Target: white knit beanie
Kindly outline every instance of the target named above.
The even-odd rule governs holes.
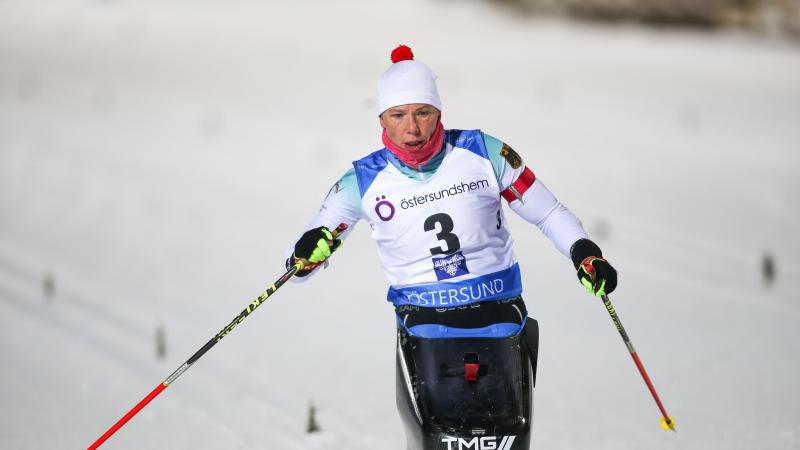
[[[426,64],[413,60],[413,54],[410,48],[404,45],[400,45],[391,52],[392,65],[382,74],[378,83],[378,100],[377,110],[378,116],[391,107],[408,104],[421,103],[432,105],[441,111],[441,103],[436,84],[437,77]]]

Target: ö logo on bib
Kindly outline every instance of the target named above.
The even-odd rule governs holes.
[[[466,259],[463,255],[463,252],[460,251],[450,255],[440,258],[432,258],[433,265],[437,278],[439,281],[452,278],[470,273],[466,264]]]
[[[375,211],[377,215],[383,222],[391,220],[395,214],[395,208],[393,204],[386,200],[386,195],[381,195],[380,197],[376,197],[376,202]]]

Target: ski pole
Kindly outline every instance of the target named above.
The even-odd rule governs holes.
[[[676,431],[675,426],[674,419],[668,415],[652,383],[621,322],[610,300],[607,295],[603,294],[601,298],[616,327],[627,347],[629,352],[645,382],[660,411],[662,415],[660,422],[661,427],[666,430]]]
[[[217,343],[233,330],[236,326],[245,320],[256,308],[262,304],[287,281],[300,270],[304,269],[304,261],[298,261],[265,291],[251,303],[228,324],[187,360],[184,364],[177,369],[118,421],[90,446],[87,450],[95,450],[124,425],[150,402],[186,371],[193,364]],[[347,224],[340,224],[332,233],[335,239],[347,229]]]

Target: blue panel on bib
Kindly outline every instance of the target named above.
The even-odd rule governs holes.
[[[416,325],[406,329],[413,336],[432,339],[451,338],[503,338],[513,336],[519,334],[523,328],[523,324],[509,323],[497,323],[485,327],[477,328],[464,328],[450,327],[438,324],[428,324]]]
[[[488,153],[486,150],[483,135],[479,130],[447,130],[446,135],[447,142],[456,147],[467,149],[473,153],[484,158],[489,159]]]
[[[470,273],[467,267],[466,259],[463,255],[463,252],[460,251],[450,255],[438,258],[434,257],[432,259],[434,270],[439,281],[465,275]]]
[[[435,283],[398,288],[390,287],[387,293],[387,299],[396,306],[407,305],[436,308],[466,305],[483,301],[505,299],[521,295],[522,291],[521,278],[518,263],[515,263],[511,268],[470,279],[454,282]]]
[[[362,198],[377,176],[388,165],[388,161],[384,152],[387,151],[385,148],[374,152],[367,156],[359,160],[353,162],[354,167],[358,183],[360,194]]]

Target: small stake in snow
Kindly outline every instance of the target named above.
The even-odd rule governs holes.
[[[306,430],[308,434],[310,434],[321,431],[321,429],[318,424],[316,420],[316,409],[312,402],[309,406],[309,415],[307,424],[307,428]]]
[[[615,325],[627,347],[636,365],[656,403],[662,415],[660,422],[660,426],[664,429],[676,432],[674,419],[668,415],[649,377],[630,340],[616,312],[607,295],[602,295],[601,298]]]
[[[156,352],[156,357],[160,360],[166,358],[166,351],[167,347],[166,340],[166,333],[163,324],[158,324],[156,328],[155,334]]]
[[[264,302],[298,271],[303,269],[305,262],[299,261],[293,266],[255,300],[250,304],[226,326],[160,384],[149,394],[136,405],[110,428],[87,449],[95,450],[126,423],[181,375],[195,362],[243,321],[259,306]],[[332,233],[334,238],[338,238],[347,228],[347,224],[340,224]]]
[[[54,300],[55,292],[55,276],[50,272],[46,272],[44,275],[42,284],[43,288],[44,297],[48,302],[52,302]]]

